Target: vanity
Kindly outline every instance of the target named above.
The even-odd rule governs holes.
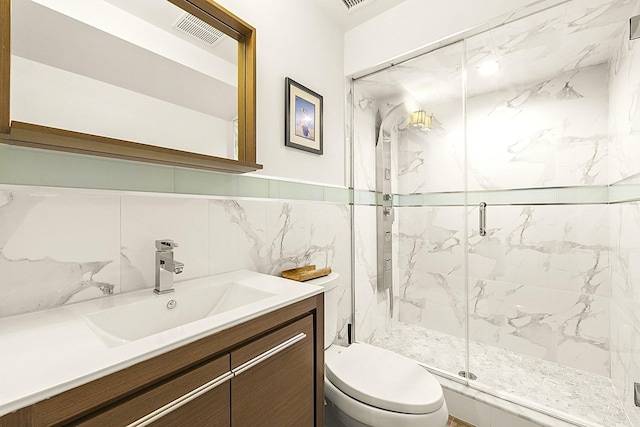
[[[178,283],[170,295],[155,295],[151,289],[78,303],[40,312],[0,320],[0,426],[35,426],[58,425],[99,426],[187,425],[192,426],[304,426],[323,426],[323,296],[321,288],[248,271],[240,271]]]

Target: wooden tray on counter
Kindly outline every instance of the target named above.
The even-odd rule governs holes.
[[[332,271],[330,267],[318,269],[316,269],[316,265],[310,265],[294,269],[282,271],[281,275],[285,278],[298,281],[305,281],[324,276],[329,275]]]

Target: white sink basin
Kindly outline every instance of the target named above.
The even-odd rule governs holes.
[[[142,301],[107,309],[86,315],[90,325],[97,334],[110,345],[116,345],[136,340],[193,322],[251,304],[258,301],[271,297],[276,294],[233,282],[213,283],[207,286],[191,288],[184,286],[171,293],[162,295],[155,295],[148,289],[149,298]]]

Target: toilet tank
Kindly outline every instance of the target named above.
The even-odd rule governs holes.
[[[340,282],[338,273],[334,272],[326,276],[304,282],[305,283],[322,287],[324,288],[324,349],[328,348],[333,342],[337,335],[338,311],[338,286]]]

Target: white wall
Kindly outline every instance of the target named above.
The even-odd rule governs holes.
[[[406,0],[405,2],[347,32],[345,38],[344,75],[352,75],[368,69],[457,33],[477,26],[499,16],[519,9],[535,2],[534,0],[483,0],[479,1],[459,0],[442,1],[430,0]]]
[[[233,159],[234,151],[229,141],[233,141],[233,129],[231,121],[226,120],[114,85],[13,55],[12,59],[11,100],[11,120],[19,121],[159,146]]]
[[[343,31],[323,13],[312,0],[257,1],[253,0],[218,0],[218,3],[257,29],[257,124],[258,146],[257,161],[265,167],[259,174],[342,186],[346,184],[344,138]],[[289,77],[323,96],[324,110],[324,154],[321,156],[284,146],[284,77]]]

